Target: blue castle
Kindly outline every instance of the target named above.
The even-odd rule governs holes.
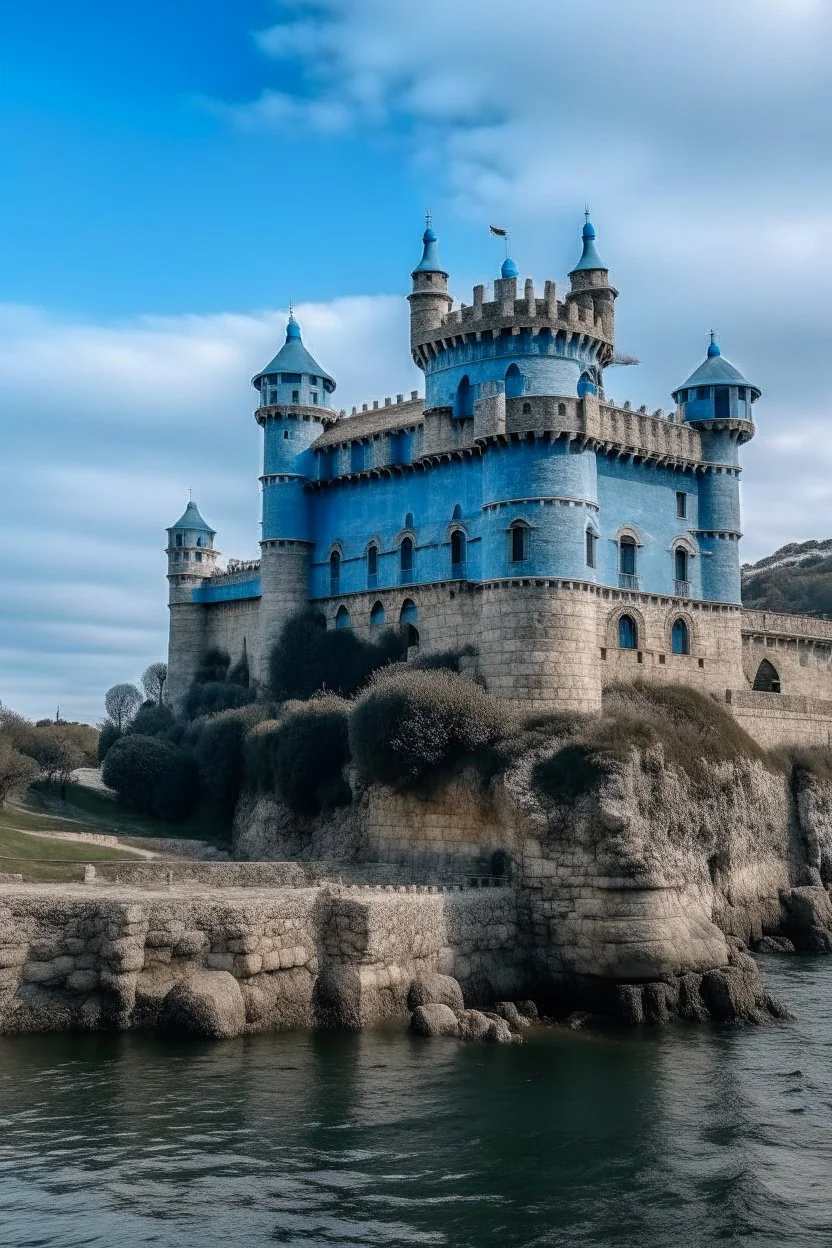
[[[212,531],[193,502],[167,534],[171,616],[169,688],[174,702],[182,699],[206,648],[220,646],[235,660],[245,650],[255,679],[265,682],[270,650],[288,616],[312,603],[331,628],[352,628],[368,637],[389,626],[404,629],[410,648],[431,651],[474,647],[473,665],[494,693],[534,710],[597,710],[604,684],[637,678],[680,681],[721,694],[743,685],[740,593],[739,447],[754,434],[751,410],[761,391],[723,358],[713,334],[705,360],[674,393],[675,409],[668,414],[615,406],[605,398],[604,371],[614,363],[614,290],[587,213],[580,254],[562,299],[553,280],[537,293],[530,279],[518,290],[518,267],[507,255],[490,299],[479,284],[469,302],[453,306],[435,232],[428,222],[409,294],[411,354],[426,378],[424,402],[413,392],[348,415],[331,407],[336,382],[311,355],[291,314],[283,346],[252,382],[259,396],[255,416],[264,434],[261,559],[220,568]]]

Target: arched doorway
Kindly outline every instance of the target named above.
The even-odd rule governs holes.
[[[777,693],[781,693],[781,683],[777,670],[769,660],[763,659],[759,665],[752,686],[754,691]]]

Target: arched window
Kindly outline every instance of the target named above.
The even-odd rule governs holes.
[[[367,572],[368,588],[373,588],[377,586],[378,568],[378,547],[375,543],[371,543],[367,550]]]
[[[635,539],[628,535],[623,535],[619,540],[619,584],[621,588],[632,589],[638,589],[637,566],[637,547]]]
[[[690,638],[688,625],[684,619],[678,618],[673,624],[671,633],[672,653],[678,655],[688,655],[690,652]]]
[[[764,692],[781,693],[781,684],[778,672],[772,663],[768,659],[763,659],[758,667],[753,684],[753,690]]]
[[[332,550],[329,561],[330,581],[330,594],[337,594],[340,590],[341,554],[336,550]]]
[[[400,577],[401,583],[409,583],[413,578],[413,571],[414,551],[413,540],[409,537],[405,537],[402,541],[400,547]]]
[[[594,570],[597,565],[597,535],[591,528],[587,528],[585,537],[586,545],[586,566]]]
[[[455,410],[456,417],[468,417],[473,415],[474,392],[467,374],[461,380],[457,388]]]
[[[385,610],[383,604],[378,600],[372,607],[370,615],[370,621],[371,627],[382,627],[385,621]]]
[[[618,625],[618,638],[620,649],[635,650],[638,646],[638,634],[636,622],[630,615],[622,615],[619,620]]]
[[[467,557],[467,543],[465,534],[461,530],[457,529],[451,533],[451,553],[452,575],[455,579],[464,576]]]
[[[418,622],[418,610],[413,600],[407,598],[402,605],[400,616],[400,628],[408,649],[419,648],[419,633],[416,626]]]
[[[351,618],[349,612],[346,607],[342,605],[338,609],[335,619],[335,625],[336,629],[347,629],[351,628]]]
[[[196,547],[201,548],[205,546],[205,541],[204,536],[198,535],[196,540]]]
[[[509,367],[505,375],[505,393],[507,398],[514,398],[522,396],[524,392],[524,380],[521,372],[517,364],[512,363]]]
[[[510,562],[515,563],[525,562],[529,557],[529,526],[523,521],[513,521],[509,528],[510,546]]]
[[[676,584],[675,589],[677,595],[687,596],[689,589],[689,555],[687,550],[681,546],[676,546],[674,553],[674,575]]]

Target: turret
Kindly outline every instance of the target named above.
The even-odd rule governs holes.
[[[210,576],[215,569],[219,553],[213,546],[215,532],[202,517],[195,501],[189,501],[183,514],[175,524],[168,528],[168,544],[166,550],[168,560],[169,602],[190,602],[191,592],[203,578]]]
[[[739,446],[754,436],[751,408],[762,393],[723,357],[713,331],[706,359],[673,394],[681,419],[697,428],[701,437],[702,458],[711,466],[700,479],[697,539],[702,556],[702,594],[707,600],[740,602],[739,540],[741,535]]]
[[[411,344],[412,349],[434,330],[438,329],[451,307],[452,299],[448,292],[448,274],[441,266],[438,249],[438,237],[433,229],[429,215],[423,237],[423,256],[412,273],[412,290],[408,298],[410,304]]]
[[[612,340],[614,336],[614,302],[619,292],[610,285],[608,268],[601,258],[596,245],[596,232],[587,207],[582,234],[582,254],[574,269],[569,273],[571,289],[566,302],[575,302],[584,310],[592,309],[595,316],[601,320],[605,335]]]
[[[304,607],[308,599],[309,555],[314,535],[309,497],[305,487],[314,472],[312,444],[336,418],[329,401],[337,383],[325,372],[304,346],[300,326],[290,312],[284,345],[270,363],[251,380],[261,399],[254,416],[264,431],[262,490],[261,577],[262,594],[260,619],[262,643],[260,669],[255,675],[265,685],[270,651],[286,618]]]

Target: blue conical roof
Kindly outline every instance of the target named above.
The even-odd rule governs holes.
[[[759,388],[750,383],[739,370],[723,357],[713,332],[705,361],[673,393],[674,400],[680,391],[701,386],[728,385],[746,386],[751,390],[754,398],[759,398],[761,394]]]
[[[582,241],[583,247],[581,257],[572,272],[595,270],[607,270],[607,266],[600,257],[595,244],[596,234],[595,228],[590,219],[587,210],[585,223],[582,230]]]
[[[259,391],[262,378],[268,375],[284,372],[298,374],[304,374],[321,377],[325,389],[331,393],[336,387],[335,381],[320,366],[303,345],[300,326],[291,313],[287,325],[285,342],[273,359],[252,379],[252,383]]]
[[[423,235],[423,254],[419,263],[413,271],[414,274],[418,272],[438,272],[447,275],[440,262],[438,248],[438,238],[429,221]]]
[[[189,501],[183,514],[175,524],[169,527],[172,529],[182,529],[206,532],[214,536],[216,531],[210,527],[201,515],[195,502]]]

